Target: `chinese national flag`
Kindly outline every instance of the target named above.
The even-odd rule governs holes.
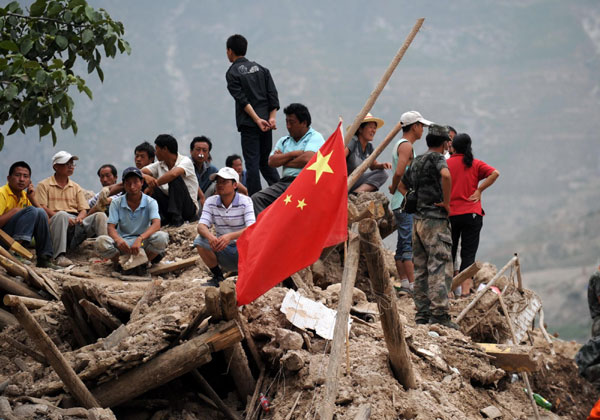
[[[345,241],[347,237],[347,170],[340,122],[336,130],[312,158],[284,193],[258,216],[257,222],[246,229],[237,242],[239,256],[237,290],[238,305],[248,304],[289,276],[316,261],[324,248]]]

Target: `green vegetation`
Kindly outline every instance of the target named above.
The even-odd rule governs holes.
[[[124,33],[123,23],[112,20],[104,9],[95,10],[84,0],[36,0],[29,8],[29,14],[25,14],[18,2],[14,1],[0,9],[0,126],[13,121],[6,135],[10,135],[19,130],[24,133],[28,127],[38,126],[40,139],[50,133],[54,145],[57,140],[54,124],[60,118],[60,127],[65,130],[70,128],[77,134],[77,125],[73,117],[74,102],[67,92],[72,85],[92,99],[92,93],[81,76],[74,73],[74,66],[78,58],[86,62],[88,73],[96,72],[102,82],[104,77],[100,64],[102,47],[106,57],[114,58],[117,52],[130,54],[130,46],[122,37]],[[0,151],[4,144],[4,134],[0,132]]]

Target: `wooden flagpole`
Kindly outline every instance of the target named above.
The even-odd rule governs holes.
[[[358,113],[353,122],[347,130],[344,139],[344,143],[346,146],[360,125],[366,114],[370,111],[378,97],[389,80],[392,74],[423,24],[425,18],[419,18],[403,44],[394,57],[377,85],[367,100],[360,112]]]

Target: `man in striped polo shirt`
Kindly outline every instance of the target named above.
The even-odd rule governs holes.
[[[236,241],[247,227],[255,222],[255,217],[252,200],[247,196],[240,194],[236,191],[239,180],[239,175],[233,168],[225,167],[210,176],[211,180],[216,180],[216,194],[207,198],[205,202],[197,229],[199,234],[193,242],[196,247],[200,256],[213,275],[209,285],[218,286],[219,282],[224,280],[223,270],[228,271],[237,271],[238,257]],[[209,229],[214,225],[215,235]]]

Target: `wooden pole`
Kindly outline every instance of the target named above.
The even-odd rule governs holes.
[[[339,297],[332,344],[326,376],[324,396],[321,404],[320,417],[321,420],[332,420],[335,402],[338,391],[340,369],[342,360],[344,353],[344,344],[348,327],[348,321],[349,313],[352,302],[352,294],[357,273],[359,258],[360,243],[358,233],[358,225],[354,224],[349,234],[348,243],[348,250],[345,262]]]
[[[395,137],[401,129],[401,124],[402,123],[398,122],[385,138],[382,143],[377,146],[371,154],[348,176],[348,190],[352,189],[351,188],[362,174],[368,169],[375,160],[383,151]]]
[[[485,293],[495,282],[499,278],[500,278],[507,269],[514,264],[517,259],[516,255],[492,278],[481,291],[479,291],[470,303],[463,310],[458,316],[455,323],[459,323],[471,309],[475,306],[478,301]]]
[[[383,245],[376,221],[372,219],[366,219],[360,222],[359,228],[364,248],[370,280],[377,301],[381,322],[393,372],[398,381],[407,389],[415,389],[417,385],[407,344],[405,340],[403,328],[399,315],[394,291],[385,264],[385,257],[383,251]]]
[[[192,374],[203,390],[207,394],[226,417],[231,420],[241,420],[223,401],[206,380],[203,376],[197,369],[193,369]]]
[[[523,291],[523,287],[521,274],[520,267],[520,262],[518,258],[518,254],[516,253],[515,252],[514,256],[516,259],[515,264],[518,283],[518,289],[521,293]]]
[[[453,291],[461,284],[466,280],[471,277],[472,277],[481,269],[482,265],[480,262],[476,261],[464,270],[455,276],[452,280],[451,287],[449,291]]]
[[[8,294],[3,297],[3,302],[5,306],[12,306],[20,301],[29,309],[37,309],[42,307],[46,305],[49,301],[45,300]]]
[[[29,260],[33,260],[33,255],[17,241],[14,240],[11,236],[6,233],[0,228],[0,240],[6,244],[9,248],[11,250],[17,253],[23,257]]]
[[[392,74],[404,55],[416,35],[423,24],[425,18],[419,18],[416,22],[401,48],[398,51],[394,57],[377,85],[370,95],[360,112],[358,113],[353,122],[347,129],[344,140],[346,146],[362,122],[365,116],[371,109],[380,94],[389,80]]]
[[[556,354],[554,348],[553,343],[549,335],[548,334],[544,325],[544,312],[542,308],[540,308],[539,311],[540,317],[539,322],[540,330],[541,330],[544,337],[549,344],[551,352],[551,353],[554,357]]]
[[[2,274],[0,274],[0,289],[1,289],[11,294],[16,295],[39,299],[43,300],[43,297],[38,294],[25,285]]]
[[[101,406],[98,402],[86,387],[62,355],[52,340],[46,334],[22,302],[18,302],[12,309],[15,316],[38,348],[43,354],[65,385],[69,391],[85,408],[89,409]]]
[[[10,274],[14,276],[19,276],[24,279],[28,279],[29,275],[27,271],[24,267],[19,265],[15,263],[4,255],[0,255],[0,265]]]
[[[513,326],[512,321],[508,313],[508,310],[504,302],[504,300],[501,294],[499,294],[498,299],[501,305],[505,318],[510,330],[513,344],[518,345],[517,338]],[[521,374],[527,387],[527,391],[530,401],[531,402],[536,420],[540,420],[540,415],[538,411],[537,405],[533,397],[533,391],[532,391],[527,372],[521,372]],[[516,254],[514,258],[518,260]]]
[[[35,360],[44,365],[48,365],[46,358],[41,354],[32,349],[28,346],[18,341],[11,337],[7,334],[3,334],[0,338],[6,342],[14,348],[31,357]],[[15,317],[15,323],[19,324],[18,323]]]

